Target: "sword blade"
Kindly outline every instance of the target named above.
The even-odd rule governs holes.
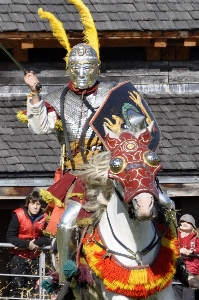
[[[2,49],[11,59],[19,68],[19,69],[23,71],[24,75],[26,74],[26,70],[17,62],[19,61],[16,61],[14,57],[11,55],[9,51],[7,51],[7,50],[0,42],[0,46]]]
[[[15,58],[11,55],[9,51],[7,51],[7,50],[0,42],[0,46],[2,49],[11,59],[19,68],[19,69],[23,71],[24,75],[25,75],[29,72],[23,68]],[[42,85],[39,83],[41,82],[37,82],[36,86],[35,86],[37,91],[40,91],[42,89]]]

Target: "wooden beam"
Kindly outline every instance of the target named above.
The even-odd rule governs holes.
[[[13,50],[14,58],[19,62],[28,62],[28,49],[21,49],[17,47],[13,48]]]
[[[32,187],[19,187],[15,186],[17,187],[0,187],[0,199],[5,199],[7,197],[15,199],[22,198],[26,197],[32,190]]]
[[[34,45],[34,43],[32,42],[22,42],[21,45],[21,49],[28,49],[35,48]]]
[[[100,46],[101,48],[106,47],[148,47],[153,46],[156,48],[164,48],[168,47],[168,44],[166,39],[156,39],[154,42],[154,39],[142,38],[123,39],[119,38],[116,38],[112,39],[100,39]],[[24,39],[0,39],[0,42],[7,48],[13,48],[13,49],[19,46],[20,43],[20,49],[25,50],[33,48],[63,48],[61,44],[58,41],[58,40],[52,37],[43,38],[43,40],[40,36],[38,39],[33,39],[33,40],[22,38]],[[83,41],[80,39],[71,39],[70,42],[71,46],[73,46],[77,43],[81,43]],[[173,43],[172,46],[175,46],[175,39],[173,39]],[[198,45],[199,43],[199,38],[198,40]],[[183,47],[183,42],[182,45]]]
[[[159,47],[160,48],[167,47],[167,41],[164,39],[157,39],[156,41],[155,39],[154,46],[155,47]]]
[[[21,49],[40,48],[63,48],[63,47],[59,42],[57,39],[50,38],[40,38],[33,40],[29,41],[28,39],[12,39],[6,40],[8,39],[1,40],[1,42],[5,47],[10,48],[15,48],[18,43],[21,42]],[[106,40],[104,39],[100,39],[100,47],[147,47],[151,45],[151,39],[147,39],[143,38],[142,39],[138,38],[130,39],[122,39],[116,38],[114,39],[110,39]],[[83,41],[80,39],[75,39],[77,40],[71,39],[70,42],[71,46],[73,46],[78,43],[80,43]]]
[[[187,47],[195,47],[197,43],[196,40],[197,39],[185,39],[184,42],[184,46]]]
[[[176,47],[176,61],[188,61],[190,57],[190,47],[185,47],[181,46],[183,47]]]
[[[198,198],[199,192],[199,183],[191,184],[161,184],[161,187],[166,193],[169,197],[181,197],[190,196],[188,197],[197,196]]]
[[[164,38],[162,39],[172,38],[195,39],[199,39],[199,30],[196,30],[191,32],[189,31],[106,31],[100,32],[98,33],[99,39],[112,39],[119,38],[123,40],[124,39],[141,38],[147,38],[151,39],[152,38],[159,39]],[[24,39],[35,40],[39,39],[48,38],[55,39],[52,34],[51,32],[0,32],[0,40],[3,39]],[[81,32],[69,32],[68,35],[69,41],[71,40],[82,39],[83,36]]]
[[[0,201],[3,200],[24,200],[27,198],[24,196],[0,196]]]
[[[48,38],[42,39],[41,38],[37,40],[34,40],[34,48],[63,48],[63,47],[59,42],[57,39],[50,39]],[[71,46],[73,46],[73,43],[70,42]],[[77,42],[79,43],[82,41],[80,40]]]
[[[19,62],[28,62],[28,49],[21,49],[21,42],[19,41],[17,42],[16,40],[15,45],[13,48],[13,55],[15,59]]]
[[[147,47],[146,50],[147,55],[147,59],[148,61],[155,60],[161,60],[161,48]]]
[[[161,60],[165,60],[163,61],[167,60],[170,61],[175,60],[175,47],[168,47],[166,48],[161,48]]]
[[[101,48],[104,47],[149,47],[151,43],[151,39],[144,38],[140,38],[124,39],[121,40],[120,38],[110,39],[107,40],[107,39],[102,38],[98,41],[100,42],[100,46]]]
[[[7,48],[14,48],[20,46],[21,49],[40,48],[63,48],[63,47],[56,38],[43,38],[43,40],[40,36],[40,38],[34,40],[24,39],[26,38],[19,39],[21,38],[15,39],[0,39],[0,42]],[[73,46],[77,43],[83,42],[80,39],[75,41],[70,42],[71,46]]]

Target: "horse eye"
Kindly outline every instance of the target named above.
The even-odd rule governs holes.
[[[117,158],[112,159],[109,164],[110,165],[110,169],[112,173],[117,174],[121,172],[125,168],[126,164],[124,158],[120,157],[115,157]]]
[[[158,155],[154,152],[145,152],[143,156],[144,160],[144,162],[150,166],[155,167],[157,167],[159,164],[159,160]]]

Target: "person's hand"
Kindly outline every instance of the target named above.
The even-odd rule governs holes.
[[[50,298],[51,300],[55,300],[57,298],[57,294],[52,293],[51,295],[50,293]]]
[[[35,239],[34,239],[29,242],[29,246],[28,249],[31,250],[35,250],[39,248],[36,244],[34,244]]]
[[[24,250],[26,248],[14,247],[15,251],[16,249],[19,250]]]
[[[36,89],[36,85],[39,81],[35,75],[34,75],[33,71],[31,71],[27,73],[24,78],[25,83],[29,86],[32,92],[37,91]]]
[[[194,252],[191,250],[189,250],[185,248],[180,248],[180,252],[183,256],[184,255],[188,256]]]

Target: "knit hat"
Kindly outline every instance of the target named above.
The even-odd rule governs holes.
[[[196,230],[195,220],[192,215],[188,214],[186,214],[182,216],[181,217],[179,221],[180,224],[181,221],[185,221],[192,224],[192,225]]]

